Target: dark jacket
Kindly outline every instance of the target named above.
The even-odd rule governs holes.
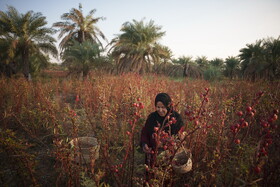
[[[156,111],[149,115],[146,121],[145,125],[142,129],[141,134],[140,146],[143,147],[145,143],[146,144],[150,147],[154,149],[155,149],[155,141],[153,137],[152,136],[155,131],[154,132],[154,127],[157,127],[159,123],[161,128],[161,125],[162,127],[165,117],[161,117]],[[173,117],[175,117],[176,121],[176,123],[171,125],[171,135],[176,135],[184,124],[180,115],[180,114],[175,111],[174,110],[170,116],[170,120]],[[168,133],[169,133],[169,127],[165,127],[164,131]],[[167,122],[167,120],[166,120],[164,126]]]

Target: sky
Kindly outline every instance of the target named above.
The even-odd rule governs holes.
[[[30,10],[37,12],[41,12],[48,22],[48,26],[51,27],[53,23],[61,21],[60,16],[64,13],[68,12],[73,8],[78,8],[80,3],[82,4],[84,16],[88,14],[90,10],[96,9],[95,17],[105,17],[106,19],[97,23],[97,27],[104,33],[109,42],[118,34],[122,34],[120,30],[123,23],[130,22],[134,19],[138,21],[144,20],[147,24],[152,19],[156,25],[161,27],[165,34],[160,41],[160,43],[170,48],[174,58],[185,56],[197,57],[206,56],[208,60],[215,58],[220,58],[225,59],[230,56],[235,56],[239,55],[239,50],[249,44],[255,43],[257,40],[272,37],[276,39],[280,36],[280,0],[140,0],[41,0],[0,0],[0,11],[7,11],[7,5],[15,7],[21,13],[25,13]],[[57,39],[57,35],[53,36]]]

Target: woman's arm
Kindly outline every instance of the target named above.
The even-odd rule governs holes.
[[[176,123],[172,125],[171,134],[174,135],[178,134],[178,133],[183,126],[184,125],[181,115],[179,113],[175,112]]]
[[[145,144],[149,144],[149,140],[148,131],[146,125],[142,128],[141,135],[140,145],[143,149],[143,147]]]
[[[150,128],[154,125],[152,124],[154,120],[153,121],[153,116],[154,115],[150,114],[147,119],[144,126],[141,131],[141,135],[140,146],[143,150],[144,152],[149,153],[151,150],[151,136],[152,132],[150,132],[152,128]]]

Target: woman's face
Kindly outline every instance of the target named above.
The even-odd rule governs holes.
[[[167,113],[167,109],[163,104],[161,101],[158,101],[156,104],[156,110],[161,117],[165,117],[165,116]]]

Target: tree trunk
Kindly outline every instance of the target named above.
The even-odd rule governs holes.
[[[189,77],[189,64],[185,64],[184,67],[183,77]]]
[[[28,49],[24,49],[22,53],[22,58],[23,70],[23,74],[25,78],[29,81],[31,80],[30,68],[29,59],[29,54]]]
[[[83,77],[83,80],[85,80],[89,72],[89,71],[88,67],[87,69],[83,69],[82,73]]]
[[[79,43],[83,43],[85,40],[85,35],[84,31],[78,31],[78,39]]]

